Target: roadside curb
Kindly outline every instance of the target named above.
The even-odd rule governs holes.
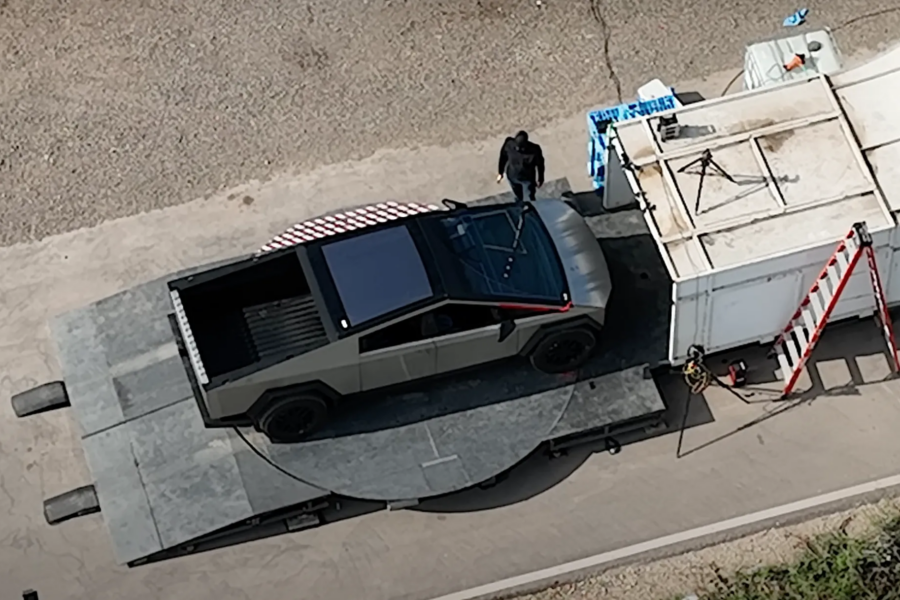
[[[634,563],[662,559],[741,538],[776,527],[786,526],[900,495],[900,475],[895,475],[772,508],[666,536],[540,570],[438,597],[431,600],[497,600],[531,592],[581,579],[612,568]]]

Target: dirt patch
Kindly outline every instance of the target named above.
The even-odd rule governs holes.
[[[302,35],[287,41],[282,46],[280,50],[281,55],[287,66],[299,69],[301,71],[324,71],[328,66],[329,62],[329,58],[327,50],[321,47],[316,46],[306,37]]]
[[[652,179],[661,178],[662,176],[662,171],[659,163],[654,162],[641,168],[637,172],[637,178],[639,182],[644,182]]]
[[[728,134],[733,135],[750,132],[774,125],[776,120],[772,119],[749,119],[740,122],[734,127],[728,130]]]
[[[786,130],[786,131],[775,133],[759,138],[759,141],[763,149],[770,152],[777,152],[784,144],[787,141],[794,136],[794,131],[790,130]]]

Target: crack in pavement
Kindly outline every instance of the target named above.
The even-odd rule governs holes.
[[[610,44],[612,31],[601,10],[601,4],[602,0],[589,0],[591,14],[595,21],[600,25],[603,32],[603,60],[615,88],[618,103],[623,103],[622,84],[616,69],[612,62],[610,54]]]

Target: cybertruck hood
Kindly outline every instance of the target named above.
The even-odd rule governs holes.
[[[612,284],[606,260],[597,240],[582,216],[562,200],[554,199],[541,199],[534,202],[534,206],[546,227],[556,247],[566,275],[573,304],[581,307],[606,308],[612,289]]]

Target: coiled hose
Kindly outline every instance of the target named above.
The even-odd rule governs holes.
[[[702,394],[713,382],[713,378],[711,372],[704,367],[702,363],[696,360],[689,360],[683,366],[682,371],[684,379],[691,393],[695,395]]]

